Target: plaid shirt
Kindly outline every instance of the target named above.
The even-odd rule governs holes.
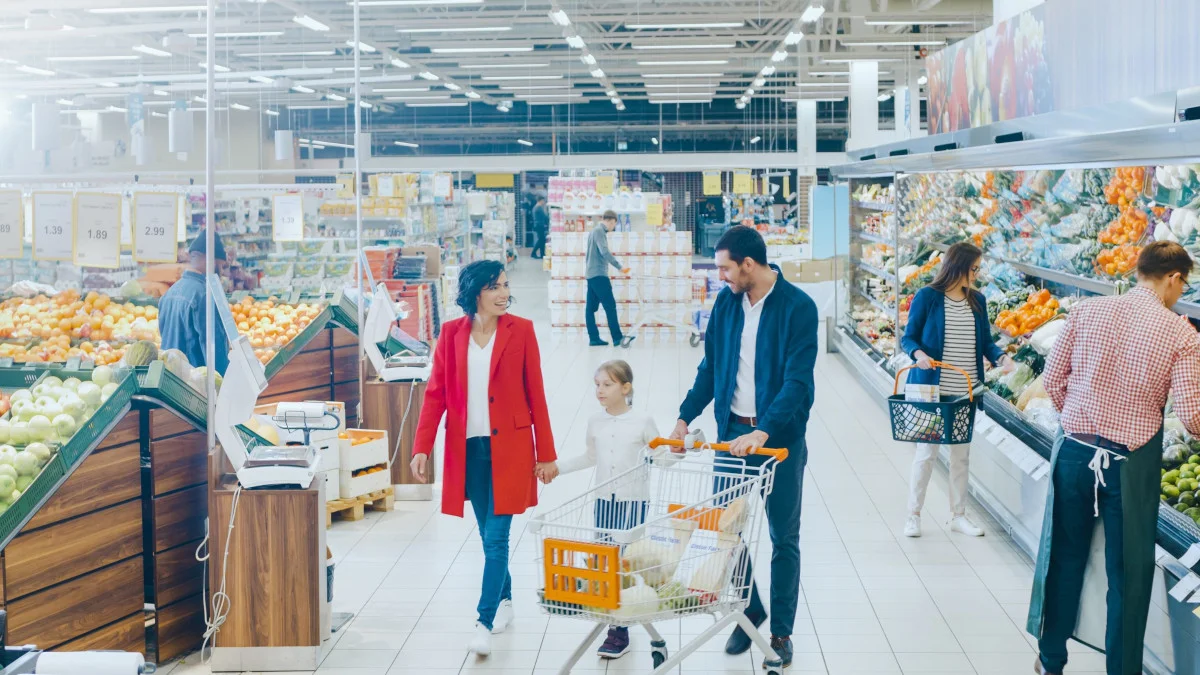
[[[1167,309],[1152,291],[1140,286],[1123,295],[1091,299],[1076,306],[1069,314],[1068,324],[1058,338],[1045,366],[1043,386],[1060,413],[1063,430],[1071,434],[1093,434],[1136,450],[1146,444],[1160,430],[1168,394],[1174,394],[1174,412],[1192,434],[1200,436],[1200,338],[1187,319]]]

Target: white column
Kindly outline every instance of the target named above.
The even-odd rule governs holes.
[[[847,147],[852,149],[872,146],[878,144],[879,129],[878,112],[878,93],[879,69],[878,62],[870,61],[855,61],[850,63],[849,73],[850,79],[849,113],[850,130]]]
[[[908,138],[916,138],[927,135],[927,131],[921,128],[921,85],[919,81],[923,74],[923,70],[913,66],[908,72],[907,79],[907,88],[909,92],[909,100],[910,110]]]
[[[817,164],[816,135],[817,130],[816,119],[817,101],[800,99],[797,104],[797,142],[799,175],[811,175],[816,173]]]

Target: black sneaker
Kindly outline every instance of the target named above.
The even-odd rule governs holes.
[[[735,627],[727,641],[725,648],[726,653],[732,655],[739,655],[748,651],[752,643],[751,639],[740,626]],[[765,618],[754,619],[753,617],[749,617],[756,628],[760,626],[765,622]]]
[[[792,662],[794,653],[794,648],[790,637],[780,637],[772,636],[770,643],[772,648],[780,658],[781,662],[780,666],[786,668],[790,666]],[[768,668],[768,660],[764,658],[763,667],[764,669]]]
[[[598,656],[604,659],[616,659],[622,656],[628,652],[630,648],[630,642],[628,628],[624,627],[610,627],[605,641],[597,652]]]
[[[595,347],[602,346],[609,346],[609,343],[602,340],[590,340],[589,346]]]

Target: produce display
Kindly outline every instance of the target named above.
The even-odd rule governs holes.
[[[1193,437],[1187,432],[1183,425],[1172,413],[1168,412],[1164,430],[1164,446],[1161,473],[1160,498],[1163,502],[1192,519],[1200,527],[1200,505],[1197,501],[1197,492],[1200,488],[1200,440]]]
[[[270,360],[278,350],[292,340],[302,331],[321,313],[322,307],[315,304],[302,303],[294,306],[279,302],[275,299],[255,300],[247,297],[231,305],[232,314],[240,332],[247,336],[259,360],[264,363]]]

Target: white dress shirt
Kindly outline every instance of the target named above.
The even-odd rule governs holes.
[[[471,335],[468,339],[468,374],[467,425],[466,429],[468,438],[481,437],[491,438],[491,429],[489,405],[489,386],[491,363],[495,340],[494,332],[485,347],[480,347]]]
[[[631,410],[619,415],[611,415],[607,411],[596,414],[589,419],[586,431],[586,450],[584,454],[558,460],[559,471],[563,474],[595,466],[593,486],[598,486],[641,464],[643,449],[659,434],[651,416]],[[613,486],[611,493],[618,500],[647,500],[649,496],[648,486],[642,481],[624,480]],[[675,460],[665,448],[661,448],[653,454],[656,462]]]
[[[774,283],[756,304],[751,304],[748,293],[743,294],[742,307],[744,316],[735,389],[731,404],[731,412],[736,415],[748,418],[757,418],[755,374],[755,365],[758,331],[765,301],[774,290]]]

